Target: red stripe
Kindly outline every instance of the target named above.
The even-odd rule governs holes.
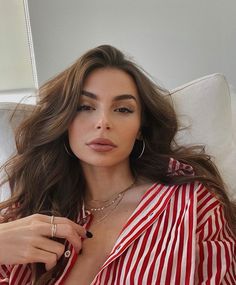
[[[175,234],[175,239],[173,241],[170,253],[170,255],[168,259],[167,269],[166,280],[166,284],[170,284],[172,268],[173,268],[174,248],[175,250],[177,236]],[[177,192],[175,196],[173,209],[172,214],[172,221],[175,221],[177,213],[177,209],[179,197],[181,193],[180,192],[180,188]],[[183,191],[182,193],[182,198],[181,205],[181,209],[183,209],[182,205],[183,201]],[[179,213],[179,216],[183,215],[181,214],[183,213]],[[179,224],[179,221],[176,223]],[[179,220],[180,216],[178,219]],[[177,271],[178,273],[178,270]],[[180,275],[180,272],[179,273]]]
[[[195,182],[187,185],[167,186],[154,184],[143,197],[137,210],[124,228],[121,242],[117,242],[113,252],[106,261],[94,280],[92,285],[105,284],[117,285],[134,284],[140,285],[145,284],[177,284],[192,285],[193,270],[195,270],[196,284],[210,284],[210,280],[215,284],[227,284],[232,285],[236,284],[235,267],[236,263],[235,256],[235,246],[236,242],[224,216],[224,208],[209,191],[200,184]],[[26,279],[30,279],[31,270],[28,266],[8,267],[0,264],[0,284],[10,284],[1,280],[8,276],[12,279],[11,285],[26,285]],[[73,251],[68,267],[61,277],[63,282],[76,261],[77,256]],[[192,258],[196,251],[199,260],[196,266]],[[118,253],[114,252],[120,244],[123,248]],[[154,216],[149,216],[150,212],[154,212]],[[202,224],[195,224],[195,220]],[[227,266],[225,270],[222,265]],[[197,242],[195,248],[195,238]],[[215,263],[216,267],[212,268]],[[207,263],[203,262],[207,259]]]
[[[183,254],[184,243],[187,239],[189,237],[185,237],[184,234],[185,225],[182,219],[185,211],[186,210],[184,206],[186,206],[186,185],[187,184],[183,185],[181,207],[181,218],[180,222],[181,222],[180,226],[180,230],[179,235],[180,235],[179,240],[178,255],[178,259],[176,273],[176,278],[179,279],[180,279],[182,270],[181,271],[182,266],[182,262]],[[176,235],[177,237],[177,234]]]
[[[110,283],[113,284],[115,284],[115,281],[118,276],[118,272],[117,270],[119,262],[119,259],[118,259],[114,261],[114,264],[112,264],[112,271],[113,269],[112,274],[113,272],[112,277],[112,278]],[[106,285],[106,282],[105,283]]]
[[[150,197],[136,213],[130,218],[126,224],[123,229],[123,231],[130,226],[130,225],[143,211],[153,200],[161,191],[165,186],[166,185],[160,184],[157,189],[153,193]],[[142,199],[139,204],[143,203],[142,202],[149,194],[157,185],[155,184],[154,186],[145,193]]]
[[[225,229],[225,220],[223,215],[222,206],[220,209],[219,215],[219,219],[220,219],[223,226],[222,230],[222,234],[223,240],[227,241],[229,242],[230,240],[228,239],[228,235]],[[230,252],[229,254],[230,250],[232,252],[234,251],[233,246],[232,244],[232,248],[229,248],[229,246],[227,246],[226,242],[223,242],[223,243],[225,250],[225,261],[227,268],[229,268],[231,260],[230,259]],[[231,244],[230,245],[231,247]]]
[[[124,254],[122,255],[121,256],[119,260],[119,263],[117,269],[117,284],[120,284],[121,273],[123,268],[125,256],[127,255]]]
[[[10,273],[6,265],[1,265],[0,263],[0,276],[1,278],[5,278],[9,276],[10,274]]]
[[[205,209],[201,215],[199,216],[198,216],[197,220],[197,224],[199,224],[205,217],[206,216],[211,212],[212,212],[212,211],[215,207],[219,205],[219,203],[220,202],[216,201],[214,202],[207,207]],[[206,220],[201,226],[197,227],[197,232],[201,230],[203,230],[201,229],[205,226]]]
[[[164,202],[157,213],[156,214],[150,221],[151,221],[155,220],[156,216],[158,216],[164,209],[169,201],[170,197],[172,196],[174,191],[175,191],[178,186],[175,187],[171,190],[173,191],[165,191],[159,199],[161,203],[163,200]],[[158,191],[158,193],[156,192],[155,191],[154,195],[148,199],[148,200],[145,204],[145,206],[143,205],[136,214],[135,217],[139,216],[147,206],[147,202],[148,202],[149,205],[153,200],[154,197],[153,196],[157,196],[160,191]],[[147,214],[147,215],[142,217],[144,218],[138,222],[134,229],[139,227],[142,222],[146,220],[147,216],[154,211],[157,206],[154,204],[153,206]],[[126,238],[126,237],[121,241],[123,242]],[[160,187],[162,188],[157,190],[161,190],[164,187]],[[135,218],[130,219],[133,221],[134,219]],[[127,224],[130,224],[130,220],[129,223]],[[133,232],[133,229],[132,230]]]
[[[216,264],[217,268],[216,271],[216,275],[215,280],[216,284],[220,284],[221,275],[221,271],[223,258],[221,255],[221,247],[219,243],[217,242],[215,243],[217,248],[216,257]]]
[[[193,225],[194,221],[193,221],[195,213],[194,212],[194,205],[195,201],[193,201],[194,197],[194,186],[193,182],[190,186],[190,192],[191,196],[189,208],[188,221],[189,219],[188,228],[188,235],[189,235],[187,239],[187,251],[186,270],[185,283],[188,284],[190,284],[191,271],[192,267],[192,254],[194,249],[193,246],[193,241],[195,237],[193,235]],[[176,284],[178,284],[177,282]]]
[[[203,266],[202,266],[204,259],[204,251],[202,243],[201,243],[204,237],[204,232],[202,231],[199,235],[199,241],[198,245],[199,249],[199,258],[198,271],[199,285],[203,280]]]
[[[161,244],[160,241],[157,247],[155,256],[151,266],[150,267],[148,276],[147,280],[147,284],[153,284],[151,283],[152,281],[153,275],[155,266],[156,266],[155,262],[156,260],[156,256],[157,256],[159,252],[161,247]],[[156,244],[155,234],[156,234],[159,232],[162,220],[163,219],[158,219],[158,221],[155,231],[155,233],[153,236],[153,243],[155,242],[155,244],[152,245],[154,246]],[[162,235],[164,236],[164,228],[162,231]],[[168,218],[169,217],[166,217],[166,221]]]
[[[77,254],[75,254],[75,251],[72,249],[72,245],[68,245],[70,246],[68,247],[71,252],[74,252],[74,254],[72,256],[70,262],[71,262],[67,270],[68,271],[65,271],[63,272],[64,276],[62,278],[60,276],[59,280],[61,278],[61,280],[60,283],[57,284],[63,284],[64,280],[65,281],[69,274],[76,262],[77,258]]]
[[[136,250],[138,253],[136,260],[130,274],[130,278],[129,282],[134,283],[140,284],[141,285],[140,278],[137,279],[139,280],[135,280],[135,275],[137,268],[138,265],[144,253],[147,241],[149,236],[150,231],[150,227],[146,232],[145,234],[142,242]]]
[[[210,284],[210,278],[212,277],[213,273],[212,269],[213,259],[213,254],[212,243],[213,242],[209,241],[207,243],[207,250],[208,248],[207,255],[207,279],[209,279],[207,283],[206,281],[206,284]],[[210,219],[208,226],[209,224],[209,230],[212,234],[212,223]],[[208,240],[207,237],[206,240]]]
[[[24,269],[24,272],[23,270],[22,275],[20,279],[19,280],[18,284],[22,284],[22,282],[25,278],[29,272],[29,269],[27,265]],[[25,282],[30,282],[30,279],[29,279]],[[32,275],[28,276],[31,277],[31,276]]]
[[[116,266],[117,262],[117,260],[115,260],[114,263],[111,264],[112,266],[107,267],[103,275],[100,275],[100,283],[102,278],[103,278],[104,282],[103,280],[103,284],[108,284],[108,283],[110,279],[114,280],[116,276],[116,270],[114,270],[114,266]],[[114,282],[111,283],[114,284]]]
[[[161,206],[159,210],[155,215],[154,214],[152,220],[151,218],[147,224],[146,221],[149,215],[153,212],[156,207],[154,204],[154,207],[146,214],[148,215],[143,216],[141,220],[132,228],[131,232],[126,235],[114,249],[114,252],[120,245],[120,244],[124,243],[128,236],[129,237],[132,232],[135,232],[137,228],[139,228],[141,224],[144,224],[144,226],[140,228],[136,234],[127,242],[126,243],[126,248],[132,243],[136,240],[137,237],[151,225],[164,209],[168,203],[170,198],[173,194],[172,195],[172,191],[167,191],[163,194],[165,194],[166,198],[162,197],[160,197],[160,201],[164,200],[162,207]],[[109,261],[104,264],[103,268],[108,265],[111,261]],[[116,256],[120,254],[119,252],[115,255],[113,255],[113,259],[117,257]],[[137,212],[140,214],[142,213],[141,209]],[[172,189],[173,191],[175,190],[173,189]],[[176,188],[179,186],[175,187]]]
[[[133,257],[135,253],[136,249],[135,245],[134,247],[133,245],[131,249],[130,255],[127,262],[124,277],[125,275],[124,282],[126,285],[127,284],[130,282],[128,281],[127,280],[127,276],[128,276],[128,272],[132,263]],[[127,281],[128,282],[126,283],[126,281]]]
[[[22,270],[22,266],[20,265],[18,265],[16,271],[14,272],[14,276],[12,278],[11,285],[15,285],[15,283],[17,285],[17,283],[20,284],[18,282],[16,283],[16,280],[18,276],[19,275],[21,270]]]
[[[160,249],[158,250],[157,255],[161,254],[160,253],[160,250],[161,248],[165,237],[166,231],[168,224],[169,217],[170,211],[169,206],[166,210],[166,217],[165,221],[166,220],[164,225],[162,239],[160,241],[159,246],[160,244]],[[156,282],[159,283],[161,282],[161,276],[164,264],[164,260],[165,256],[164,255],[165,251],[164,249],[160,259],[160,264],[159,262],[157,277]]]
[[[157,266],[156,261],[162,247],[163,242],[166,232],[168,224],[169,216],[169,208],[168,206],[164,214],[165,217],[163,222],[162,220],[163,225],[162,234],[160,239],[157,245],[156,250],[156,251],[153,262],[152,262],[148,276],[148,280],[147,284],[153,284],[153,276],[155,269],[156,271],[158,266],[159,269],[161,266],[161,264],[157,264],[159,265]],[[157,275],[156,281],[155,279],[156,284],[160,283],[160,281]]]
[[[151,229],[153,228],[149,228],[145,234],[145,236],[142,244],[143,250],[144,251],[141,251],[140,251],[139,255],[140,260],[144,255],[145,256],[142,262],[142,264],[138,277],[138,284],[144,284],[142,283],[145,272],[148,265],[149,257],[150,259],[151,250],[149,250],[147,254],[145,254],[146,244],[148,239],[152,238],[150,245],[150,248],[155,245],[155,236],[151,235]],[[140,256],[141,254],[141,252],[143,253],[143,256]],[[156,230],[155,231],[156,233]]]
[[[199,187],[197,191],[198,195],[197,193],[197,203],[198,207],[197,210],[199,211],[200,208],[199,208],[202,201],[205,197],[209,195],[209,191],[207,190],[203,184],[199,184]]]
[[[198,207],[197,212],[200,212],[202,208],[206,207],[205,208],[202,212],[198,217],[197,223],[199,224],[204,217],[205,217],[207,213],[211,212],[219,203],[219,201],[215,201],[213,202],[209,205],[205,206],[207,203],[212,200],[212,197],[210,196],[206,198],[204,202],[202,207],[201,208],[200,210]]]
[[[139,277],[139,280],[140,284],[144,284],[140,282],[143,282],[143,279],[146,269],[147,268],[151,253],[153,252],[153,250],[149,250],[147,254],[146,254],[144,259],[143,262]],[[156,241],[156,237],[158,233],[160,225],[161,220],[159,219],[158,223],[155,228],[155,231],[153,233],[151,238],[152,238],[150,245],[150,249],[153,249],[155,245]],[[150,239],[150,236],[149,237]]]

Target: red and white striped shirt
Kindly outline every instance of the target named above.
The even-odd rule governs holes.
[[[138,205],[121,232],[110,254],[90,285],[130,285],[157,284],[166,285],[210,284],[215,285],[219,284],[236,285],[236,240],[228,226],[221,203],[207,188],[197,181],[192,183],[170,186],[156,183],[146,191]],[[30,265],[0,265],[0,284],[21,285],[32,285]],[[62,285],[76,261],[77,255],[72,245],[68,244],[65,254],[69,260],[59,279],[52,284]],[[178,176],[182,172],[191,170],[191,167],[171,159],[170,164],[173,174]],[[78,219],[85,218],[88,213],[83,209]],[[89,219],[85,226],[89,227]]]

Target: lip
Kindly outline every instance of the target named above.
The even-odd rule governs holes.
[[[111,140],[103,138],[98,138],[93,140],[86,144],[90,147],[90,148],[96,151],[101,152],[105,152],[110,151],[117,147]]]
[[[103,138],[99,138],[95,139],[89,142],[88,145],[94,144],[107,145],[115,147],[117,147],[111,140]]]

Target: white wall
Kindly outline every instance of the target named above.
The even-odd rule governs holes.
[[[127,52],[155,78],[167,88],[172,88],[191,80],[212,73],[219,72],[224,74],[232,85],[236,85],[236,0],[182,0],[176,1],[172,0],[121,0],[117,1],[109,0],[96,0],[92,1],[78,0],[29,0],[29,7],[39,80],[40,84],[67,66],[88,49],[104,43],[111,44]]]

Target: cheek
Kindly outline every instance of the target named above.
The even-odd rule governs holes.
[[[79,138],[83,137],[84,131],[85,133],[84,126],[85,125],[76,123],[76,120],[72,122],[68,129],[68,137],[70,145],[72,146],[76,143],[78,143],[79,139]]]
[[[123,128],[123,136],[126,141],[130,143],[134,143],[136,139],[137,139],[140,132],[140,124],[136,123],[133,124],[129,126],[127,124],[126,128]]]

